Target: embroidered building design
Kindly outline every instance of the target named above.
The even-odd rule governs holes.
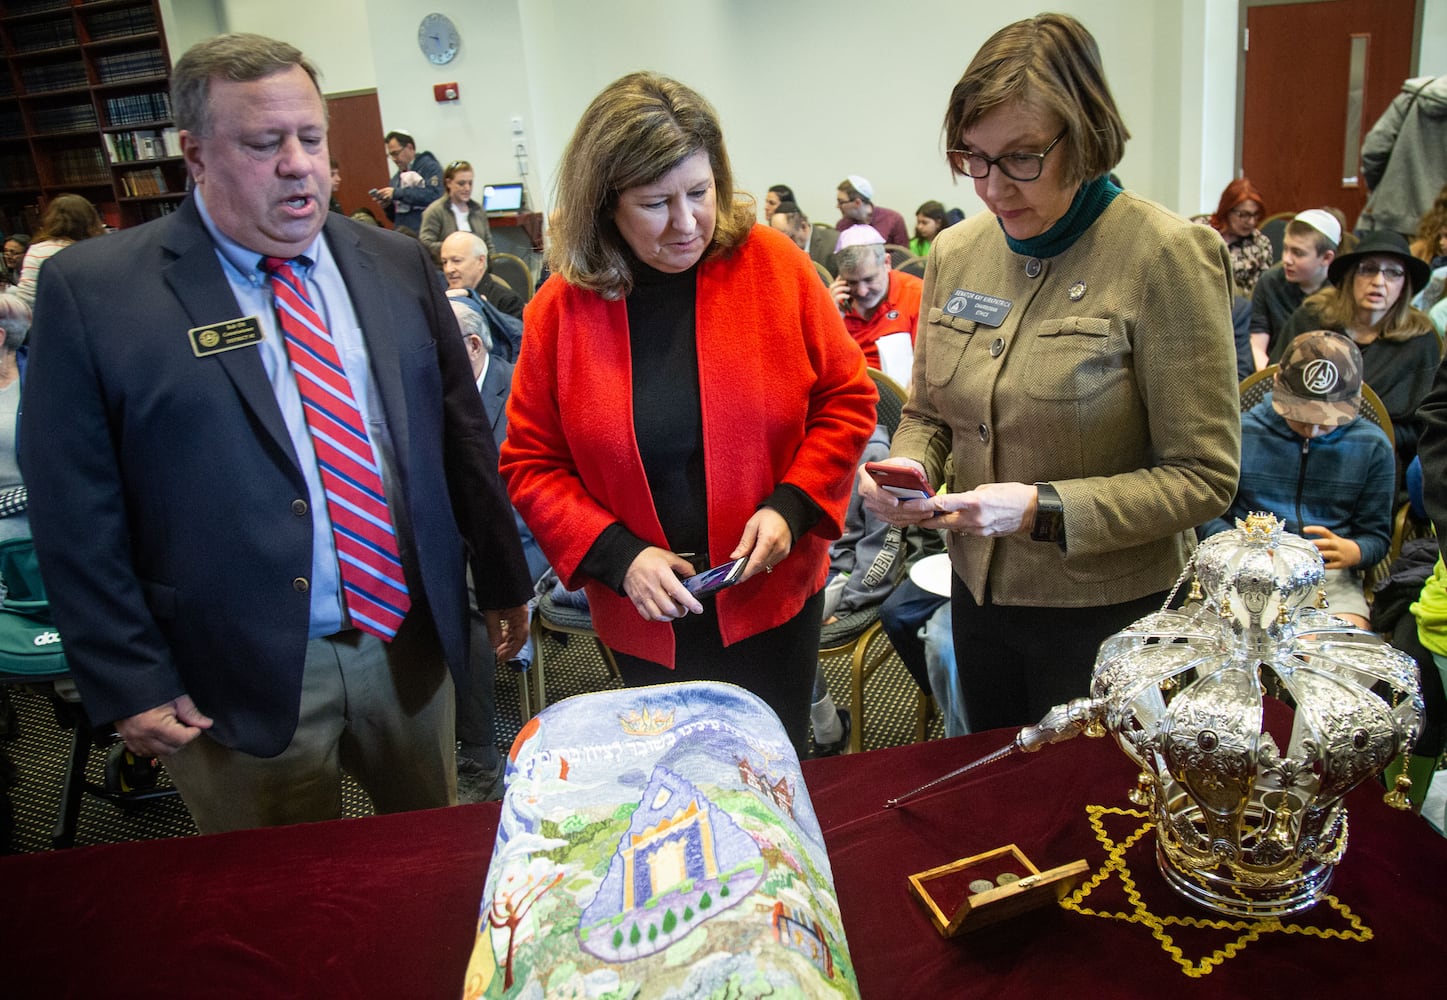
[[[626,961],[659,952],[712,917],[741,901],[762,882],[765,862],[756,842],[687,780],[663,766],[655,767],[596,896],[581,914],[578,936],[581,949],[608,961]]]

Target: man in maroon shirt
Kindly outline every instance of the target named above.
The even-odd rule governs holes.
[[[907,247],[909,243],[909,233],[902,216],[897,211],[873,204],[874,191],[871,182],[859,175],[850,175],[837,186],[836,201],[842,216],[835,228],[841,232],[855,225],[863,224],[872,226],[883,236],[887,244]]]

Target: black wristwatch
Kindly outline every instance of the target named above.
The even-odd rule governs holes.
[[[1063,504],[1057,490],[1049,483],[1040,482],[1035,484],[1037,491],[1037,510],[1030,534],[1032,540],[1046,542],[1055,542],[1063,551],[1066,546],[1066,539]]]

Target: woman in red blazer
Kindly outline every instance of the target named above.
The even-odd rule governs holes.
[[[523,349],[515,373],[502,466],[513,499],[566,587],[586,586],[595,626],[630,685],[704,679],[732,681],[758,694],[778,713],[798,750],[805,748],[829,542],[840,534],[855,465],[875,422],[875,394],[862,358],[807,258],[783,235],[753,224],[753,200],[736,193],[716,114],[699,94],[666,77],[638,72],[612,83],[587,108],[564,155],[551,229],[550,278],[527,308]],[[683,582],[701,569],[745,558],[739,584],[700,599]]]

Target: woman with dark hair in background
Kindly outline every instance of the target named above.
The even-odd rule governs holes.
[[[889,459],[940,484],[953,458],[953,481],[930,499],[900,501],[860,476],[865,504],[891,523],[949,529],[953,627],[963,702],[971,731],[1035,722],[1052,706],[1087,694],[1099,642],[1162,604],[1194,545],[1194,526],[1225,511],[1237,484],[1240,432],[1235,353],[1229,314],[1229,256],[1217,236],[1109,182],[1129,136],[1105,80],[1095,39],[1073,17],[1047,14],[1002,28],[977,53],[950,96],[944,128],[951,171],[970,178],[988,210],[941,232],[928,258],[911,390]]]
[[[6,286],[18,284],[25,255],[31,242],[28,234],[12,233],[3,240],[3,266],[0,266],[0,291]]]
[[[1225,239],[1231,257],[1233,277],[1238,295],[1249,298],[1259,276],[1274,263],[1274,254],[1270,239],[1256,227],[1265,217],[1264,200],[1249,180],[1243,177],[1230,182],[1223,191],[1217,210],[1205,221]]]
[[[1432,206],[1419,222],[1417,232],[1410,245],[1413,255],[1427,262],[1434,269],[1447,264],[1447,185],[1439,193]]]
[[[1351,253],[1338,254],[1328,268],[1329,285],[1306,299],[1288,321],[1281,340],[1281,351],[1299,334],[1319,329],[1350,335],[1361,351],[1364,382],[1378,395],[1392,420],[1399,469],[1403,469],[1415,456],[1422,425],[1417,409],[1430,388],[1441,358],[1441,343],[1426,315],[1410,306],[1409,301],[1428,281],[1430,266],[1412,255],[1404,238],[1391,230],[1380,230],[1366,234]],[[1273,364],[1280,360],[1279,354],[1270,358]]]
[[[93,205],[83,197],[73,194],[62,194],[52,198],[42,215],[40,227],[26,253],[19,283],[0,295],[0,317],[17,317],[28,318],[34,303],[36,283],[42,266],[51,256],[75,242],[101,235],[105,232],[104,225]]]
[[[762,222],[767,225],[773,214],[777,212],[779,205],[786,202],[797,204],[793,191],[788,185],[776,184],[769,188],[764,200]]]
[[[829,541],[840,536],[856,462],[875,424],[875,394],[862,357],[808,259],[785,235],[755,223],[752,199],[737,194],[715,111],[700,95],[672,79],[636,72],[609,85],[584,112],[561,163],[548,251],[553,275],[528,306],[526,342],[515,371],[501,468],[512,498],[566,588],[586,587],[594,625],[630,686],[688,680],[728,680],[759,695],[778,714],[798,753],[807,748],[812,681],[815,676]],[[744,560],[738,584],[698,598],[684,584],[698,572]]]

